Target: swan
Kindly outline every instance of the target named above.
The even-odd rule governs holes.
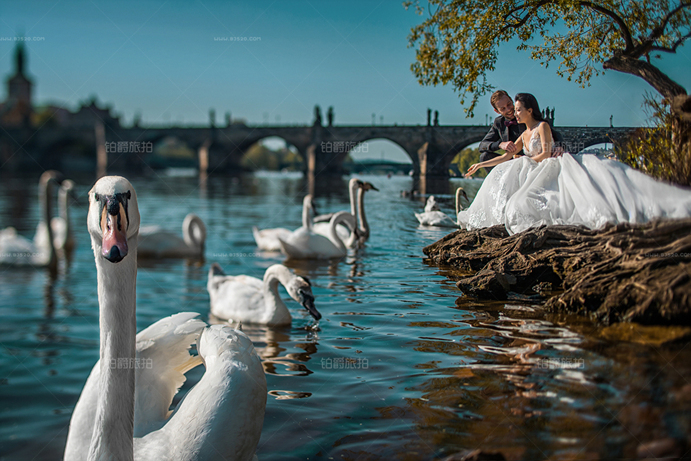
[[[279,239],[281,246],[281,250],[288,258],[299,259],[326,259],[344,257],[347,253],[347,249],[344,242],[339,237],[337,233],[336,228],[340,223],[344,223],[355,232],[356,227],[356,223],[352,214],[346,211],[335,213],[330,221],[330,233],[328,238],[313,232],[311,220],[307,220],[306,225],[296,230],[285,240]]]
[[[68,253],[72,252],[75,244],[71,229],[69,213],[69,199],[72,195],[75,188],[75,184],[72,180],[66,179],[62,181],[58,194],[58,200],[59,216],[52,218],[50,222],[53,233],[53,240],[56,250],[62,251]],[[47,227],[44,221],[40,221],[38,225],[34,239],[36,246],[41,248],[48,249],[48,240]]]
[[[218,263],[213,263],[209,271],[207,286],[210,297],[210,309],[212,314],[221,319],[228,319],[245,323],[264,324],[274,326],[291,324],[292,318],[287,307],[280,297],[278,291],[278,283],[282,284],[293,299],[301,304],[316,320],[320,319],[321,315],[314,306],[314,297],[312,293],[310,281],[306,277],[297,276],[282,264],[275,264],[266,269],[263,280],[245,275],[231,276],[225,275]]]
[[[190,213],[185,218],[182,225],[182,230],[183,238],[158,226],[145,226],[140,229],[138,247],[138,256],[142,258],[202,258],[204,254],[205,241],[206,237],[206,228],[203,222],[197,215]]]
[[[458,217],[455,221],[447,215],[439,210],[434,196],[430,196],[428,199],[423,213],[415,213],[415,215],[421,225],[425,226],[444,227],[458,227]],[[455,216],[457,217],[460,210],[460,196],[463,195],[467,201],[467,196],[463,188],[460,187],[456,189]]]
[[[356,216],[359,223],[358,231],[355,233],[350,232],[345,226],[341,225],[336,228],[339,237],[344,241],[347,248],[354,248],[360,243],[365,241],[369,238],[370,232],[369,226],[366,218],[364,206],[364,192],[371,190],[379,191],[376,187],[368,182],[364,182],[353,177],[349,183],[349,189],[351,205],[351,215]],[[313,231],[328,238],[330,230],[329,221],[333,215],[332,214],[321,215],[314,218]],[[355,191],[357,191],[357,202],[355,196]]]
[[[257,245],[261,250],[272,251],[280,251],[281,249],[279,238],[286,240],[293,231],[285,228],[272,228],[260,230],[255,226],[252,229],[254,238]],[[303,226],[306,226],[306,220],[310,220],[310,214],[315,208],[311,195],[307,195],[303,200],[303,205],[302,218]]]
[[[59,172],[50,170],[43,173],[40,178],[38,189],[39,202],[41,211],[39,227],[42,223],[47,232],[46,245],[42,247],[36,244],[36,236],[33,241],[18,234],[15,228],[10,227],[0,231],[0,265],[39,267],[47,267],[53,270],[57,270],[57,256],[52,228],[44,224],[51,221],[52,189],[58,185]]]
[[[458,187],[456,191],[455,204],[455,212],[457,219],[457,225],[458,227],[462,227],[459,219],[458,218],[459,213],[463,210],[463,206],[460,203],[460,197],[461,195],[465,198],[466,202],[470,203],[470,201],[466,193],[462,187]]]
[[[100,178],[89,193],[89,208],[87,220],[97,271],[100,335],[100,359],[93,368],[72,415],[64,456],[64,460],[151,460],[155,459],[196,460],[224,458],[244,460],[252,458],[260,437],[266,402],[267,388],[263,367],[250,339],[243,333],[221,325],[207,326],[193,313],[180,313],[160,320],[136,335],[136,299],[137,243],[140,220],[135,189],[125,178],[114,176]],[[184,373],[202,362],[207,371],[171,413],[169,409],[174,395],[185,380]],[[187,350],[196,338],[198,355],[191,356]]]

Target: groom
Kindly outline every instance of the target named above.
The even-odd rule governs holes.
[[[496,113],[501,114],[494,121],[492,126],[487,134],[479,144],[480,158],[480,162],[492,159],[501,156],[495,151],[503,150],[516,156],[523,155],[523,152],[516,147],[515,142],[526,128],[524,124],[519,124],[515,117],[515,112],[513,100],[505,90],[499,90],[492,94],[490,101]],[[552,128],[552,132],[555,143],[552,153],[558,155],[563,151],[560,147],[556,147],[556,144],[562,142],[564,138]],[[493,167],[490,167],[485,169],[489,172]]]

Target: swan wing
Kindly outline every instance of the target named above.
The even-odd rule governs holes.
[[[173,397],[185,380],[184,373],[201,362],[187,352],[206,324],[195,318],[200,314],[194,313],[180,313],[157,321],[137,335],[135,370],[135,421],[134,426],[135,436],[145,434],[161,426],[169,415],[169,408]],[[99,360],[92,369],[76,405],[71,418],[64,459],[69,460],[81,460],[87,458],[98,403],[100,368]]]
[[[10,227],[0,231],[0,263],[4,264],[21,265],[33,265],[35,257],[37,253],[46,253],[36,247],[34,241],[30,240],[23,236],[19,235],[13,227]],[[46,233],[46,243],[47,241],[47,231]]]
[[[415,213],[416,218],[417,218],[421,225],[429,226],[444,227],[458,227],[456,223],[449,217],[444,213],[440,211],[431,211],[429,212],[419,213]]]
[[[169,231],[163,230],[155,226],[147,226],[140,231],[137,245],[139,257],[156,257],[177,256],[186,252],[188,248],[183,238]]]
[[[272,228],[260,230],[256,227],[253,227],[252,230],[255,241],[260,249],[268,251],[280,251],[280,246],[279,237],[285,240],[291,233],[290,229],[282,228]]]
[[[219,318],[251,323],[261,323],[264,309],[263,281],[257,278],[244,275],[233,276],[215,275],[208,279],[207,288],[209,292],[211,312]]]
[[[315,223],[312,228],[313,232],[328,238],[330,234],[330,224],[327,222],[322,222],[318,223]],[[336,228],[337,236],[343,241],[349,240],[351,233],[345,225],[339,224]]]
[[[326,222],[327,223],[329,222],[335,213],[327,213],[329,214],[324,214],[316,216],[313,218],[313,222],[316,223]]]
[[[343,256],[342,252],[326,237],[307,230],[302,227],[291,234],[290,238],[285,241],[281,240],[282,251],[290,258],[299,259],[325,259]]]
[[[190,345],[194,344],[206,323],[196,318],[200,314],[189,312],[183,312],[161,319],[138,334],[136,346],[137,359],[134,364],[138,367],[135,377],[135,409],[134,436],[138,437],[157,429],[163,424],[170,414],[169,409],[174,396],[186,380],[185,373],[201,363],[200,357],[189,355]]]
[[[261,435],[267,396],[267,386],[263,367],[250,339],[243,333],[222,325],[214,325],[203,330],[198,342],[198,349],[207,370],[198,383],[191,389],[180,403],[169,420],[160,430],[152,432],[140,439],[135,439],[135,459],[147,460],[156,459],[227,459],[248,460],[252,459]]]

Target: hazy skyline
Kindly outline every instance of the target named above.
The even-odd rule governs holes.
[[[467,119],[451,87],[420,87],[410,70],[415,51],[407,46],[407,33],[423,18],[404,8],[400,0],[376,2],[256,2],[252,3],[204,1],[189,2],[107,2],[102,0],[67,2],[13,2],[0,5],[0,73],[5,79],[12,71],[13,37],[22,33],[27,39],[28,72],[35,84],[33,96],[35,105],[58,103],[73,109],[94,94],[101,103],[111,104],[127,126],[140,111],[143,123],[208,124],[209,109],[215,109],[217,123],[223,123],[225,111],[250,123],[311,124],[315,104],[321,105],[323,114],[330,105],[335,109],[335,124],[370,124],[374,113],[376,124],[416,124],[425,124],[427,108],[439,111],[440,124],[482,124],[495,116],[487,99],[480,102],[473,119]],[[556,75],[556,64],[545,69],[512,44],[501,47],[496,71],[488,77],[493,84],[510,92],[532,92],[543,106],[555,107],[556,126],[608,126],[611,114],[615,126],[638,126],[646,124],[641,107],[644,93],[653,89],[639,78],[611,71],[593,79],[591,87],[585,89]],[[683,87],[691,88],[691,50],[688,45],[655,62]]]

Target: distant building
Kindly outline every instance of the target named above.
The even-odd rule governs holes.
[[[71,114],[69,118],[69,126],[74,128],[93,127],[97,120],[101,121],[105,126],[114,127],[120,127],[120,122],[119,118],[111,115],[112,106],[108,105],[103,108],[99,107],[94,96],[92,97],[86,106],[83,102],[77,112]]]
[[[32,108],[32,101],[31,101],[33,82],[25,73],[26,62],[24,46],[21,40],[15,49],[14,59],[15,63],[15,73],[7,79],[7,99],[4,103],[0,104],[0,121],[3,125],[14,127],[29,126],[31,122]]]
[[[106,126],[115,128],[120,127],[119,117],[111,115],[112,107],[108,105],[102,108],[97,104],[96,97],[92,97],[75,112],[71,112],[67,108],[56,105],[48,105],[34,109],[32,103],[32,91],[34,83],[26,74],[26,54],[23,42],[19,41],[15,49],[14,57],[15,73],[7,79],[7,100],[0,104],[0,125],[13,128],[33,126],[37,128],[56,126],[64,128],[92,128],[98,119]]]

